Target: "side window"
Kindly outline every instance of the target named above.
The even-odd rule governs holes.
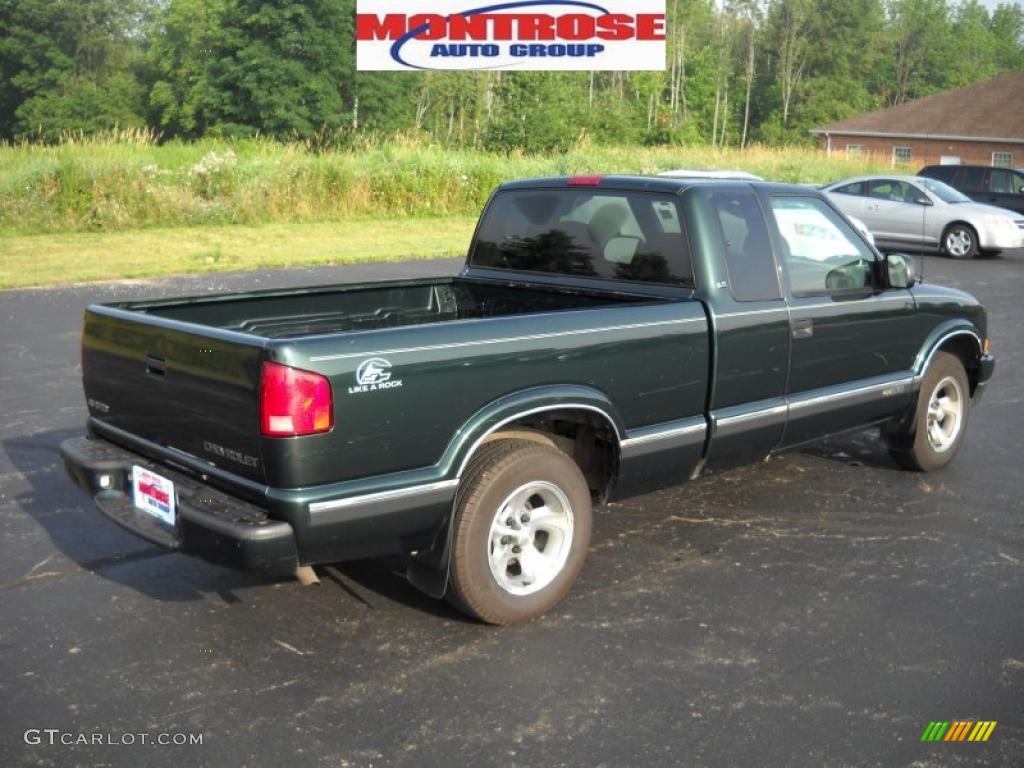
[[[854,183],[848,184],[833,190],[834,192],[843,194],[861,196],[865,194],[865,182],[856,182]]]
[[[980,167],[970,167],[963,169],[959,180],[960,188],[970,190],[981,190],[985,188],[984,181],[984,169]]]
[[[730,292],[737,301],[756,301],[780,299],[782,295],[766,222],[754,193],[739,191],[711,193],[710,200],[717,223],[729,279]]]
[[[1015,184],[1014,172],[1010,170],[996,169],[990,170],[990,191],[997,193],[1005,193],[1012,194],[1016,193]]]
[[[822,200],[808,197],[773,197],[772,212],[782,238],[785,259],[792,293],[796,296],[862,291],[872,286],[874,255],[854,232],[846,221]]]
[[[913,202],[916,198],[913,188],[905,182],[900,181],[883,179],[870,182],[868,186],[868,196],[876,199],[887,200],[893,202]]]

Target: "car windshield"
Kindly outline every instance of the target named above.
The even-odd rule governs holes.
[[[971,202],[970,198],[967,197],[945,183],[934,179],[925,178],[915,180],[922,185],[921,186],[944,202],[954,204]]]

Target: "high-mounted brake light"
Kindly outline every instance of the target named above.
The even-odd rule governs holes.
[[[596,176],[578,176],[569,178],[567,182],[569,186],[596,186],[600,184],[603,178],[604,177],[598,175]]]
[[[326,432],[333,427],[333,404],[331,387],[328,379],[321,375],[272,362],[264,362],[261,371],[260,414],[261,433],[265,436],[280,437],[308,435]]]

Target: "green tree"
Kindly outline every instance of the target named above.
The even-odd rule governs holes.
[[[890,104],[898,104],[910,99],[918,98],[948,87],[954,79],[953,70],[958,44],[953,37],[950,19],[950,10],[946,0],[894,0],[890,7],[890,34],[892,85],[887,97]]]
[[[993,37],[993,46],[994,64],[997,71],[1024,70],[1024,8],[1019,4],[1000,4],[993,13],[990,22],[990,30]]]
[[[977,0],[965,0],[962,5],[955,7],[952,12],[952,38],[955,42],[951,47],[950,53],[955,57],[954,62],[950,69],[949,83],[953,86],[960,86],[978,82],[994,76],[996,69],[995,57],[996,47],[996,40],[990,28],[990,20],[988,10]]]
[[[192,137],[201,135],[215,122],[218,104],[228,100],[216,92],[210,80],[210,66],[214,56],[214,46],[220,38],[228,0],[170,0],[158,14],[149,31],[150,46],[148,56],[153,72],[149,96],[152,120],[168,135]]]
[[[195,109],[207,116],[213,130],[224,132],[262,132],[269,135],[309,137],[323,127],[336,128],[351,124],[351,90],[354,77],[351,3],[338,0],[311,0],[307,2],[268,3],[261,0],[226,0],[222,24],[211,34],[211,57],[206,69],[204,85],[196,95]]]
[[[115,126],[143,125],[143,89],[138,76],[141,60],[137,33],[141,20],[141,6],[133,0],[0,0],[0,137],[35,135],[52,139],[69,130],[91,132]]]

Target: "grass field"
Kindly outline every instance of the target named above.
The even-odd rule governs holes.
[[[0,289],[103,280],[265,268],[372,262],[464,255],[475,223],[475,217],[454,216],[435,219],[410,218],[386,220],[371,219],[337,223],[244,225],[137,229],[119,232],[29,235],[0,237]]]
[[[463,252],[475,216],[495,185],[508,178],[586,173],[652,173],[675,168],[731,168],[747,170],[773,180],[816,183],[888,167],[880,158],[826,157],[815,149],[750,147],[744,150],[691,147],[599,147],[584,145],[565,155],[491,154],[469,150],[453,150],[402,138],[341,150],[314,152],[300,143],[285,144],[263,140],[156,144],[148,134],[124,133],[48,146],[30,144],[0,145],[0,288],[80,281],[278,266],[417,258]]]

